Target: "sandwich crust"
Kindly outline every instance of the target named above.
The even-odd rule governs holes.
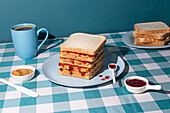
[[[170,29],[165,23],[161,22],[149,22],[147,23],[139,23],[134,25],[134,29],[140,34],[153,34],[166,33],[170,31]]]

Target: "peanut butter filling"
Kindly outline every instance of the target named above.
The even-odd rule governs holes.
[[[16,76],[22,76],[30,74],[33,72],[31,69],[19,69],[12,71],[12,74]]]

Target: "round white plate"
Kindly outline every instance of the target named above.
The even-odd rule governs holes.
[[[125,67],[125,63],[124,63],[123,59],[116,55],[112,53],[106,53],[104,54],[104,58],[103,69],[100,70],[96,75],[96,76],[89,80],[73,77],[61,75],[59,74],[58,73],[59,65],[58,67],[59,59],[59,53],[57,53],[57,54],[53,56],[46,60],[42,66],[42,69],[41,69],[44,76],[51,81],[58,84],[71,87],[84,87],[93,86],[105,83],[111,80],[112,80],[111,72],[110,72],[108,68],[108,64],[112,62],[118,65],[118,68],[116,72],[116,76],[119,76],[123,71]],[[103,81],[101,79],[105,77],[106,76],[110,76],[110,78]],[[99,75],[101,75],[104,77],[99,77]]]
[[[135,36],[134,38],[133,33],[135,31],[131,31],[126,33],[125,33],[122,38],[123,42],[127,45],[131,47],[139,48],[148,49],[157,49],[166,48],[170,47],[170,41],[167,45],[163,46],[146,46],[134,45]]]

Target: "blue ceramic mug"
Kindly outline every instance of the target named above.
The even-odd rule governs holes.
[[[31,23],[22,23],[24,24],[19,24],[15,25],[10,28],[13,42],[16,53],[20,58],[26,60],[26,59],[30,59],[36,56],[36,55],[40,48],[44,43],[47,40],[48,36],[49,33],[48,33],[47,29],[43,28],[40,28],[38,31],[36,25]],[[45,38],[39,46],[38,43],[38,36],[41,31],[46,31],[46,36]]]

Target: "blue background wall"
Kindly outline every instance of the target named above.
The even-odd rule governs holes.
[[[71,33],[78,32],[94,33],[93,34],[99,33],[127,31],[132,30],[134,24],[140,22],[162,21],[170,26],[170,0],[0,0],[0,42],[6,42],[11,41],[11,37],[9,29],[12,25],[25,22],[29,22],[37,24],[38,28],[42,27],[46,27],[49,31],[52,36],[56,37],[69,36]]]

